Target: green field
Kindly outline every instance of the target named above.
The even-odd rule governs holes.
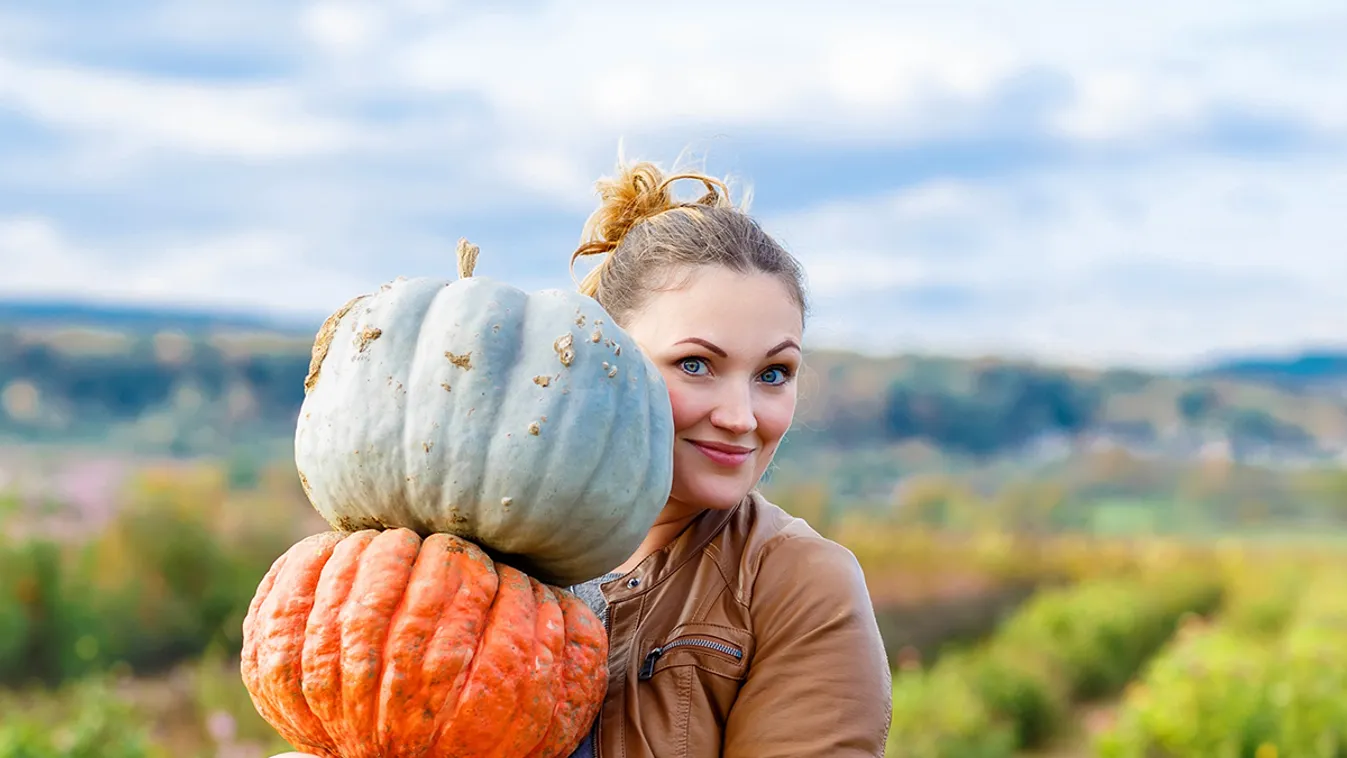
[[[1020,515],[1020,509],[995,510],[1010,494],[978,501],[988,517],[964,529],[913,522],[911,512],[892,503],[838,513],[822,485],[773,496],[854,550],[865,567],[895,672],[892,754],[925,758],[1098,755],[1113,758],[1300,755],[1333,756],[1347,720],[1341,717],[1343,602],[1338,588],[1347,572],[1347,551],[1336,534],[1269,539],[1099,534],[1044,530],[1039,522],[992,518]],[[1,500],[6,536],[0,546],[0,758],[187,756],[264,756],[286,748],[254,711],[236,673],[241,619],[257,582],[273,559],[299,537],[323,528],[283,463],[263,468],[241,485],[224,464],[175,462],[134,468],[118,491],[116,507],[100,527],[77,533],[64,529],[59,501],[40,509],[14,495]],[[1133,507],[1114,500],[1104,508]]]

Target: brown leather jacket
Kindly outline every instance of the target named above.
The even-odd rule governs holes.
[[[862,571],[853,554],[753,492],[734,510],[705,512],[668,547],[648,557],[633,571],[604,585],[610,639],[609,690],[598,718],[597,755],[602,758],[731,756],[735,758],[883,756],[891,715],[891,675]]]

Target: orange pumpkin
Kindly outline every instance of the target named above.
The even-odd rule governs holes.
[[[509,566],[493,562],[478,546],[443,532],[422,538],[409,529],[322,533],[301,540],[277,560],[261,582],[245,619],[241,671],[257,711],[296,749],[327,758],[349,758],[566,756],[579,744],[595,716],[606,689],[607,637],[596,615],[573,594],[547,586]]]

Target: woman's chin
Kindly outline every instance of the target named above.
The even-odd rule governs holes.
[[[697,477],[690,481],[675,482],[673,495],[676,500],[695,506],[699,509],[726,510],[738,505],[752,488],[750,482],[732,480],[725,477]]]

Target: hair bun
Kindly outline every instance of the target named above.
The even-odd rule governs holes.
[[[673,207],[672,195],[661,171],[654,164],[643,162],[626,168],[615,177],[600,180],[596,185],[602,202],[593,219],[592,235],[618,244],[631,228],[644,219],[657,215]]]
[[[615,176],[602,178],[595,184],[602,202],[585,223],[580,247],[572,255],[572,267],[576,259],[583,256],[610,253],[616,249],[632,228],[647,219],[676,208],[692,206],[726,206],[730,205],[728,188],[721,180],[701,174],[684,172],[666,176],[654,162],[643,161],[620,166]],[[682,179],[695,180],[703,184],[708,192],[692,203],[676,201],[671,190],[672,183]]]
[[[616,176],[602,178],[595,184],[601,200],[599,207],[587,221],[584,232],[585,242],[603,246],[610,250],[618,245],[632,227],[641,221],[670,209],[676,205],[662,171],[651,162],[640,162],[626,166],[620,166]]]

